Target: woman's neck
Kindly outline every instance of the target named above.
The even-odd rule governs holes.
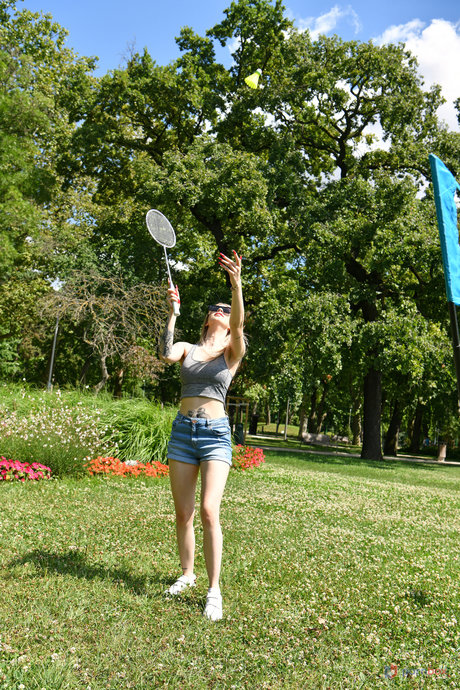
[[[208,332],[205,339],[203,343],[204,348],[209,351],[213,352],[217,352],[222,350],[226,347],[227,335],[222,333],[222,334],[217,332],[211,333]]]

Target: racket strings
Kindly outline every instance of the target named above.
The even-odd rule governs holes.
[[[168,228],[156,227],[153,232],[156,240],[161,244],[165,245],[165,246],[169,247],[174,245],[174,238]]]
[[[174,230],[167,220],[158,213],[148,212],[146,219],[147,226],[150,233],[157,242],[165,247],[171,248],[175,245],[176,241]]]

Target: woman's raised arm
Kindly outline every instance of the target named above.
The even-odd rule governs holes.
[[[229,274],[232,292],[231,311],[229,324],[230,328],[230,347],[233,358],[239,361],[243,358],[246,348],[243,329],[244,325],[244,305],[241,278],[241,274],[242,256],[240,256],[232,249],[234,256],[233,260],[221,253],[220,264]]]
[[[170,313],[164,330],[160,338],[159,349],[160,359],[168,364],[178,363],[183,358],[186,353],[186,348],[188,344],[184,342],[180,342],[174,343],[174,332],[176,320],[176,316],[173,310],[173,303],[176,302],[180,303],[180,299],[177,285],[176,288],[169,288],[167,299],[170,309]]]

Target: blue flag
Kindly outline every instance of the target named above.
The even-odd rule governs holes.
[[[442,252],[447,298],[456,305],[460,305],[460,253],[459,236],[457,224],[457,211],[455,201],[455,193],[460,187],[451,173],[442,161],[431,153],[429,157],[431,168],[438,226]]]

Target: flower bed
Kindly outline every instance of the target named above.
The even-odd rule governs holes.
[[[236,445],[233,450],[233,468],[242,471],[260,466],[261,464],[265,462],[265,456],[263,450],[260,448],[256,448],[240,445]]]
[[[23,463],[0,456],[0,481],[21,481],[23,482],[33,480],[50,479],[51,475],[51,471],[50,468],[39,463]]]
[[[85,465],[90,475],[132,476],[136,477],[140,475],[154,477],[162,477],[169,475],[169,467],[157,461],[146,463],[127,464],[114,457],[105,457],[99,456]]]

